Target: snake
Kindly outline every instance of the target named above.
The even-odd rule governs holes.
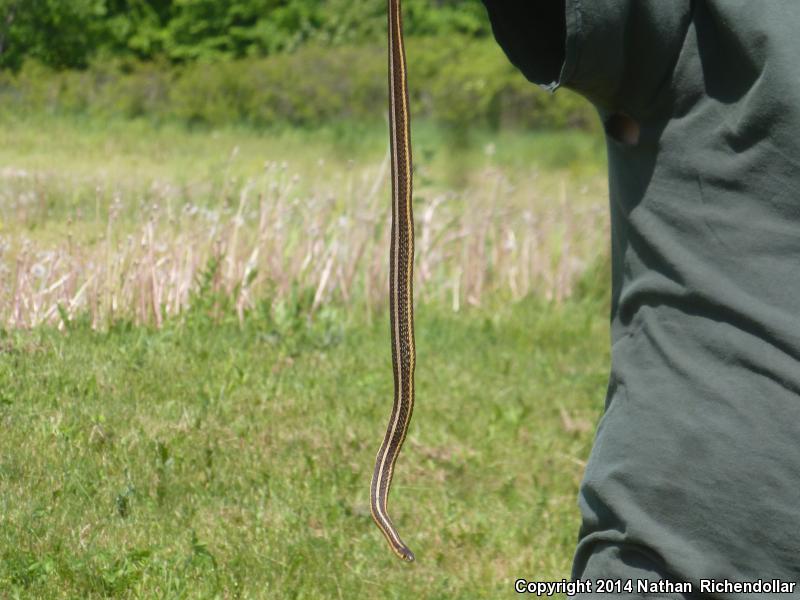
[[[388,0],[388,48],[390,144],[392,188],[392,216],[389,269],[389,303],[394,394],[392,410],[382,443],[377,454],[370,490],[370,506],[372,518],[397,556],[408,562],[414,561],[414,554],[402,540],[388,513],[388,499],[396,462],[406,437],[414,405],[415,340],[414,335],[413,290],[414,224],[412,205],[412,166],[408,88],[401,5],[400,0]]]

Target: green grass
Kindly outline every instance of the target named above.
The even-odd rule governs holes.
[[[451,198],[433,219],[443,237],[468,232],[466,243],[437,255],[418,253],[419,262],[445,273],[464,260],[461,312],[452,312],[454,292],[434,277],[418,288],[417,331],[417,407],[392,491],[390,513],[419,560],[411,566],[396,560],[369,516],[368,493],[373,461],[390,413],[392,385],[386,302],[360,297],[357,284],[347,299],[312,305],[319,277],[304,282],[290,268],[304,246],[281,240],[324,238],[342,217],[388,207],[388,182],[369,199],[386,149],[385,124],[337,124],[316,130],[188,130],[177,125],[39,117],[0,120],[0,274],[24,272],[30,294],[21,302],[17,276],[0,281],[9,310],[29,310],[60,274],[86,269],[59,307],[52,324],[28,330],[0,330],[0,598],[514,598],[514,578],[558,580],[568,576],[579,524],[576,494],[605,394],[608,365],[608,264],[601,261],[574,286],[574,297],[559,305],[532,298],[509,304],[510,291],[498,284],[473,307],[469,294],[531,260],[540,260],[544,280],[556,285],[570,260],[605,254],[579,245],[589,236],[577,211],[605,206],[602,148],[592,136],[474,131],[462,137],[424,122],[415,123],[416,199],[420,221],[438,193]],[[78,285],[115,257],[104,252],[103,235],[126,240],[136,249],[149,222],[157,228],[156,244],[182,246],[165,253],[178,266],[193,226],[210,247],[213,233],[228,240],[242,188],[270,194],[270,185],[285,186],[295,173],[298,181],[278,204],[302,207],[268,223],[258,266],[267,280],[241,320],[233,306],[238,289],[212,284],[214,259],[200,261],[188,311],[156,327],[131,325],[135,313],[121,311],[92,329],[87,310],[134,277],[144,299],[157,265],[144,249],[129,256],[133,265],[86,293],[88,307],[71,318],[63,312]],[[385,282],[384,222],[375,221],[362,274]],[[507,257],[506,225],[518,227],[517,248],[534,235],[536,253]],[[259,215],[246,214],[239,238],[241,262],[249,256]],[[222,230],[198,217],[179,217],[187,204],[221,215]],[[360,242],[353,224],[336,240],[340,251]],[[265,257],[287,263],[282,288]],[[288,164],[262,178],[265,161]],[[483,251],[467,242],[484,234]],[[326,255],[317,253],[312,268],[320,267]]]
[[[456,314],[430,306],[418,307],[418,388],[412,429],[398,465],[390,510],[418,560],[412,566],[396,560],[368,515],[368,491],[372,463],[389,414],[392,384],[386,316],[324,310],[311,318],[297,307],[256,310],[241,327],[233,316],[210,319],[200,307],[158,331],[121,325],[100,334],[77,322],[66,334],[47,329],[3,333],[0,343],[0,588],[8,598],[514,598],[513,579],[558,579],[567,576],[579,521],[575,496],[602,404],[608,366],[606,302],[589,296],[558,307],[529,300],[494,311],[474,310]]]
[[[226,178],[250,177],[262,171],[265,161],[287,162],[292,172],[334,181],[337,174],[371,162],[380,162],[388,148],[387,124],[383,122],[338,122],[314,129],[280,128],[258,132],[241,127],[187,129],[184,125],[169,123],[155,125],[145,120],[97,119],[57,117],[39,115],[0,115],[0,167],[24,169],[43,176],[57,175],[79,181],[88,178],[124,189],[159,180],[181,185],[198,185],[203,182],[222,184]],[[421,169],[419,184],[444,188],[465,187],[483,167],[494,166],[504,168],[521,177],[533,170],[558,171],[588,179],[605,171],[605,150],[602,138],[579,131],[527,132],[472,130],[459,134],[426,121],[413,122],[415,168]]]
[[[229,291],[239,287],[241,306],[250,307],[274,285],[284,295],[293,283],[318,289],[318,300],[365,298],[374,303],[384,302],[390,185],[386,124],[333,123],[319,129],[280,129],[258,132],[238,128],[192,130],[171,123],[158,126],[146,121],[98,120],[44,116],[16,119],[7,115],[0,120],[0,326],[58,325],[59,317],[89,310],[95,327],[106,328],[112,315],[159,323],[162,311],[172,314],[185,307],[189,290],[203,266],[224,255],[224,266],[214,284]],[[422,120],[414,123],[414,209],[417,216],[418,297],[458,305],[479,304],[496,292],[518,300],[531,292],[558,301],[570,295],[573,283],[608,238],[607,184],[602,172],[602,151],[595,137],[575,132],[567,134],[471,130],[460,135]]]
[[[259,132],[240,127],[191,129],[176,123],[154,124],[146,120],[98,119],[44,115],[5,115],[0,118],[0,236],[22,234],[36,240],[57,241],[72,233],[79,242],[92,244],[105,232],[112,204],[120,203],[115,220],[131,233],[146,220],[153,205],[174,214],[189,205],[225,212],[235,208],[244,188],[267,196],[272,185],[292,187],[292,196],[305,202],[314,197],[335,197],[342,208],[361,204],[388,152],[387,123],[336,122],[315,129],[279,128]],[[605,154],[602,138],[579,131],[527,132],[470,130],[460,135],[422,119],[413,125],[415,203],[420,206],[440,195],[457,198],[477,196],[478,208],[489,206],[502,186],[504,208],[551,207],[565,188],[574,207],[595,206],[606,197]],[[388,179],[383,179],[380,197],[388,197]]]

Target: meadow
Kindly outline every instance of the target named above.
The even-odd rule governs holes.
[[[392,389],[386,299],[389,197],[384,123],[341,123],[308,130],[189,129],[171,124],[31,115],[0,120],[0,496],[0,598],[512,598],[514,578],[557,580],[567,577],[579,521],[575,496],[603,404],[608,366],[608,228],[603,146],[593,135],[578,132],[504,133],[476,130],[463,137],[424,121],[415,125],[417,246],[417,402],[411,431],[397,468],[390,509],[418,561],[406,566],[393,556],[369,517],[368,490],[374,456],[388,418]]]

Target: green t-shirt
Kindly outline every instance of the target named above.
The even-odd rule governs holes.
[[[800,3],[795,0],[526,0],[484,0],[497,38],[511,60],[531,81],[550,88],[569,87],[589,98],[607,124],[615,114],[627,114],[641,126],[638,144],[625,144],[608,135],[612,262],[612,364],[606,406],[580,490],[579,504],[583,519],[573,566],[573,578],[664,578],[693,584],[691,598],[800,598],[800,583],[789,594],[733,593],[730,587],[701,588],[701,580],[716,580],[716,585],[762,581],[800,582]],[[683,598],[670,593],[631,597]]]

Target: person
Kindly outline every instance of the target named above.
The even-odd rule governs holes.
[[[611,368],[604,412],[579,491],[582,521],[572,567],[573,580],[632,580],[634,589],[601,595],[606,598],[800,598],[800,378],[800,33],[800,3],[742,0],[484,0],[495,37],[513,64],[532,82],[551,90],[564,86],[577,91],[593,103],[606,128],[611,226]],[[642,581],[660,583],[649,594],[636,586]]]

